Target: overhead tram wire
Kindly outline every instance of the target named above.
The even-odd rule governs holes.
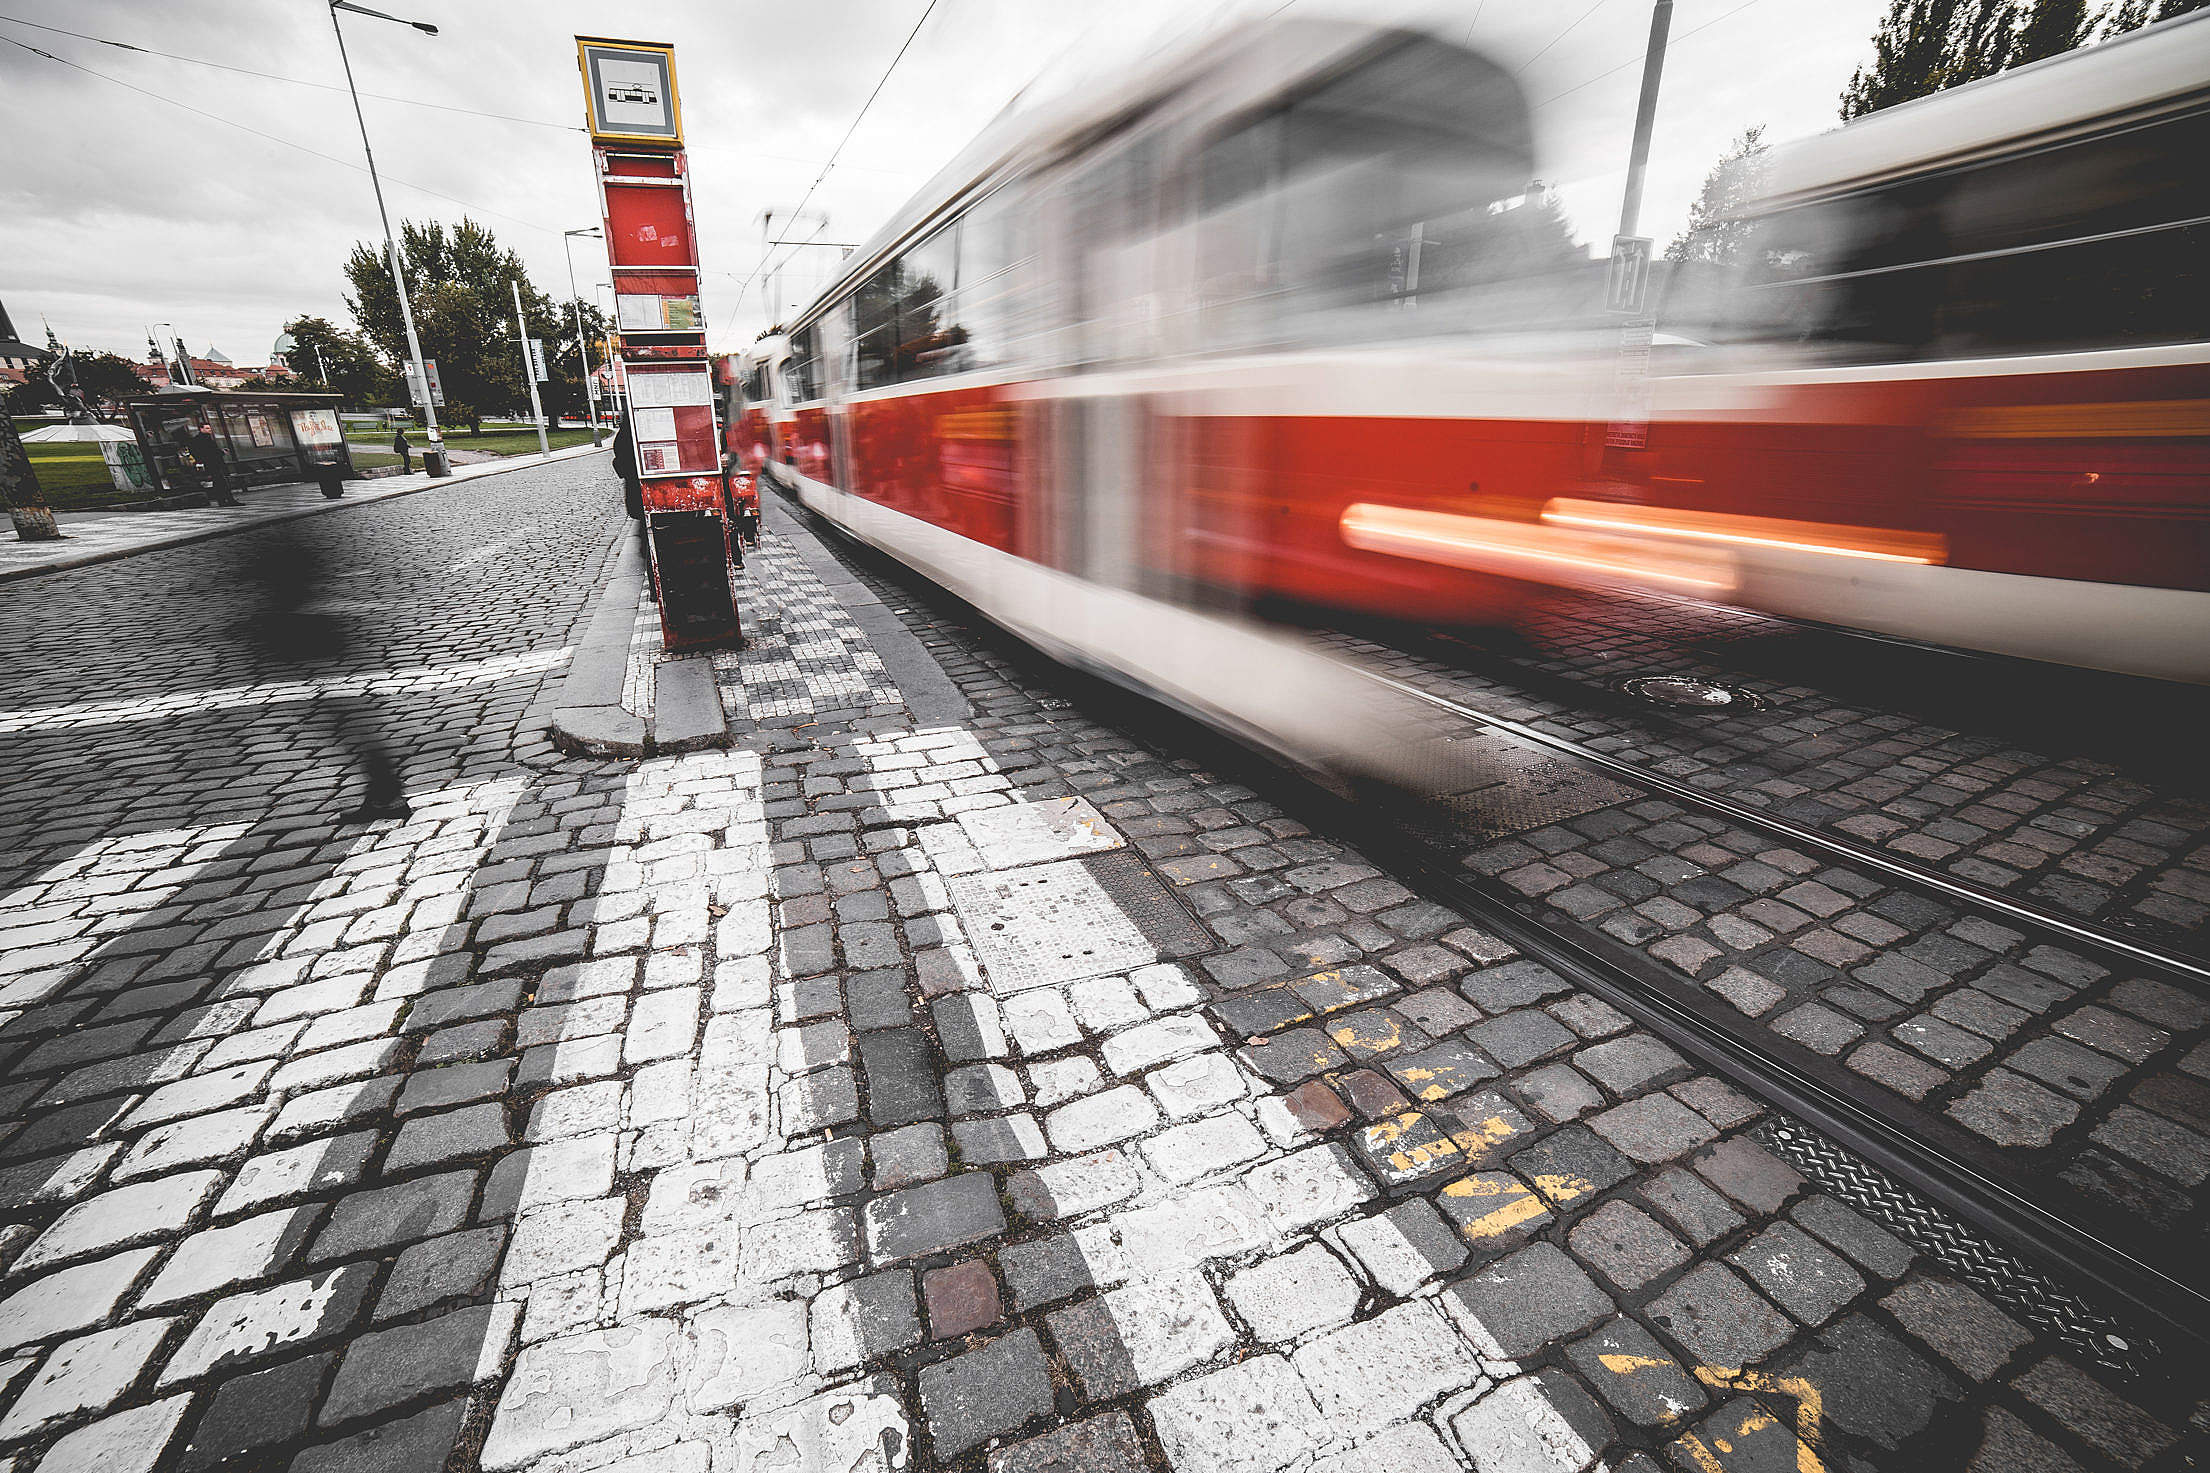
[[[263,139],[363,174],[369,172],[364,166],[262,130],[87,67],[82,64],[8,36],[0,35],[0,41],[87,75]],[[553,235],[561,234],[556,229],[471,202],[385,173],[385,180],[479,213]]]
[[[1618,73],[1644,64],[1646,57],[1639,52],[1627,59],[1533,105],[1533,109],[1539,109]],[[1668,44],[1669,51],[1678,47],[1688,39],[1762,2],[1762,0],[1744,0],[1725,12],[1673,36]]]
[[[35,29],[117,49],[275,82],[344,94],[348,90],[338,85],[240,67],[211,60],[162,51],[153,48],[26,20],[12,15],[0,14],[0,21]],[[381,101],[570,132],[586,132],[581,125],[480,110],[418,99],[363,91],[359,96]]]
[[[202,58],[192,57],[31,21],[0,12],[0,22],[15,24],[138,54],[205,67],[254,78],[342,94],[347,90],[334,84],[239,67]],[[361,91],[362,98],[568,132],[588,133],[582,125],[462,107],[415,98]],[[746,149],[745,157],[817,167],[817,160]],[[728,146],[709,142],[690,144],[692,152],[712,152]],[[844,165],[850,171],[890,173],[899,171]]]
[[[1537,60],[1589,19],[1599,9],[1611,0],[1595,0],[1588,9],[1518,66],[1516,72],[1523,74]]]
[[[931,0],[884,71],[843,137],[792,213],[792,219],[799,218],[815,192],[835,166],[838,158],[920,32],[935,11],[941,0]],[[754,280],[761,278],[776,248],[771,244],[752,269],[739,283],[736,300],[741,304],[743,296]]]

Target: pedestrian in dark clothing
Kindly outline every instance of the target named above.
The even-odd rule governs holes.
[[[209,426],[202,423],[186,442],[186,447],[204,484],[210,503],[220,506],[240,506],[233,492],[227,464],[220,445]]]
[[[316,605],[327,589],[326,551],[332,531],[284,522],[254,535],[256,544],[246,570],[261,594],[250,631],[261,653],[286,664],[305,667],[302,673],[317,684],[341,682],[356,672],[346,667],[350,643],[346,619]],[[411,815],[397,763],[380,735],[374,699],[366,694],[317,692],[312,698],[312,719],[348,750],[366,782],[361,801],[343,815],[349,823]]]
[[[625,419],[620,425],[614,438],[611,452],[613,467],[623,482],[626,512],[634,519],[641,519],[643,515],[642,492],[635,449],[629,426]]]
[[[623,483],[625,507],[630,517],[635,520],[640,549],[649,570],[652,557],[647,524],[645,520],[641,483],[633,438],[625,417],[619,426],[612,444],[611,456],[614,468]],[[646,583],[647,594],[657,603],[658,591],[656,580],[648,576]]]
[[[403,427],[395,432],[391,450],[401,458],[403,473],[411,473],[412,465],[411,453],[412,447],[405,434]]]

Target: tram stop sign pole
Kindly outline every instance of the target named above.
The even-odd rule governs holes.
[[[615,299],[615,351],[642,491],[646,541],[659,600],[664,646],[673,649],[736,644],[742,635],[730,574],[736,556],[720,470],[720,435],[700,304],[699,260],[672,47],[656,43],[578,36],[577,43]]]

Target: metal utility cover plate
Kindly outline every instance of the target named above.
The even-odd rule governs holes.
[[[1159,950],[1080,859],[1026,865],[1015,870],[948,877],[945,884],[993,991],[1001,995],[1118,972],[1160,960]]]
[[[1446,745],[1448,761],[1440,798],[1466,829],[1479,836],[1492,837],[1527,831],[1640,797],[1638,791],[1571,762],[1542,754],[1541,750],[1504,733],[1483,731],[1452,739]]]
[[[985,864],[999,870],[1074,857],[1080,854],[1122,847],[1123,841],[1088,800],[1077,797],[982,809],[960,814],[957,820]]]

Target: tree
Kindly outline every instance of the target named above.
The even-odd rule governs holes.
[[[1856,71],[1842,97],[1841,115],[1845,121],[1999,72],[2008,65],[2016,19],[2014,0],[1891,0],[1889,12],[1874,36],[1874,60]]]
[[[2085,44],[2095,26],[2085,0],[2035,0],[2015,31],[2008,65],[2019,66],[2067,52]]]
[[[1667,246],[1666,260],[1722,266],[1734,264],[1742,254],[1753,226],[1738,217],[1744,205],[1757,194],[1767,147],[1761,142],[1764,124],[1744,129],[1708,173],[1697,200],[1692,203],[1687,228]]]
[[[577,302],[564,299],[553,304],[560,318],[556,335],[547,341],[548,366],[552,375],[550,382],[540,387],[546,413],[551,416],[572,415],[581,418],[588,412],[586,371],[577,350],[575,332]],[[605,314],[594,304],[581,304],[582,329],[586,342],[596,345],[607,337],[609,328]],[[591,359],[596,366],[604,366],[594,346]]]
[[[287,322],[282,330],[292,338],[295,347],[287,354],[287,365],[304,380],[340,395],[342,403],[361,409],[399,397],[399,379],[379,358],[375,349],[360,333],[341,328],[318,316],[302,316]]]
[[[511,283],[519,286],[530,336],[557,338],[563,313],[531,284],[516,253],[499,247],[491,231],[465,218],[450,230],[439,222],[401,224],[401,250],[423,356],[436,361],[447,402],[443,418],[466,423],[478,434],[485,413],[527,411],[529,396],[514,328]],[[379,246],[356,245],[344,268],[354,292],[346,299],[363,335],[393,364],[407,363],[404,326],[387,261]]]
[[[110,353],[72,353],[76,380],[88,405],[113,404],[150,392],[147,383],[139,377],[130,361]]]
[[[2088,0],[1891,0],[1889,12],[1874,37],[1875,57],[1870,66],[1858,68],[1843,96],[1841,112],[1845,121],[1903,102],[2078,48],[2092,39],[2102,40],[2206,7],[2210,0],[2113,0],[2098,16],[2090,13]]]
[[[2170,19],[2203,8],[2210,0],[2117,0],[2103,15],[2098,33],[2098,39],[2108,39],[2140,28],[2151,23]]]

